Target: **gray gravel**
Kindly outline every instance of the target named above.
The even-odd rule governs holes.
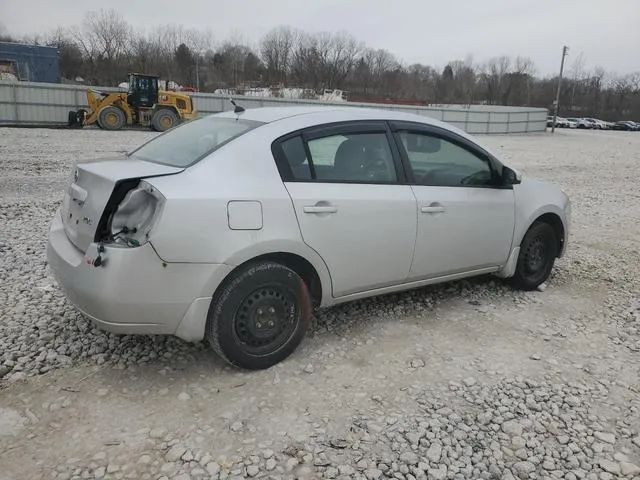
[[[0,149],[3,153],[0,166],[2,173],[0,180],[0,317],[0,378],[17,379],[85,361],[100,365],[109,364],[122,368],[155,360],[178,361],[185,355],[192,355],[200,348],[170,337],[135,337],[111,335],[97,330],[67,302],[47,270],[45,252],[48,227],[55,210],[60,204],[65,183],[69,177],[74,162],[81,159],[75,148],[82,148],[78,141],[70,151],[67,141],[78,133],[88,145],[85,157],[118,154],[136,145],[151,134],[144,132],[125,132],[119,135],[93,131],[73,132],[68,131],[0,129]]]
[[[607,398],[608,390],[599,384],[557,382],[549,377],[541,381],[519,378],[506,379],[495,385],[470,386],[452,383],[447,389],[412,390],[411,395],[418,408],[417,413],[395,418],[388,417],[384,411],[392,405],[381,404],[378,411],[354,416],[340,438],[318,434],[304,441],[290,444],[280,451],[244,449],[240,455],[220,459],[215,453],[190,448],[188,439],[173,438],[169,433],[160,439],[156,430],[148,433],[154,444],[154,453],[140,456],[135,463],[121,467],[111,463],[104,452],[94,455],[90,464],[83,467],[60,468],[61,478],[123,478],[108,474],[128,471],[135,472],[142,464],[153,479],[162,474],[172,479],[192,478],[257,478],[290,479],[297,478],[414,479],[529,479],[544,478],[607,479],[609,474],[631,478],[640,474],[640,468],[636,462],[638,450],[632,443],[638,432],[610,425],[608,419],[597,414],[591,404]]]
[[[86,158],[106,156],[123,153],[154,134],[146,132],[61,131],[3,128],[0,148],[4,153],[1,160],[0,205],[0,282],[3,286],[0,292],[0,379],[16,380],[82,362],[126,368],[151,362],[181,362],[202,354],[206,347],[202,344],[190,344],[173,337],[150,337],[113,335],[96,329],[68,303],[47,270],[45,252],[48,227],[56,208],[60,205],[63,192],[75,162]],[[320,330],[333,330],[348,318],[353,322],[369,318],[372,314],[390,317],[428,311],[440,300],[462,292],[468,300],[502,295],[507,292],[516,298],[525,298],[496,281],[487,282],[471,280],[422,291],[367,300],[323,312],[316,320]],[[313,365],[306,365],[305,372],[313,373]],[[83,141],[88,150],[79,155]]]
[[[146,132],[65,131],[0,129],[0,386],[13,394],[0,396],[0,478],[20,463],[20,452],[31,447],[48,459],[29,478],[84,479],[332,478],[379,479],[585,479],[640,478],[640,407],[637,353],[640,349],[640,255],[638,251],[640,199],[637,188],[640,135],[611,132],[561,132],[557,136],[541,135],[484,138],[526,173],[559,182],[574,200],[574,227],[569,255],[560,261],[544,292],[518,293],[493,278],[479,278],[349,304],[320,313],[314,331],[299,356],[270,371],[249,375],[230,373],[226,367],[212,367],[218,378],[187,376],[189,369],[203,372],[213,357],[207,348],[168,337],[117,336],[98,331],[69,305],[48,273],[44,252],[47,229],[74,160],[126,150],[152,135]],[[77,441],[49,443],[51,432],[78,427],[73,417],[91,409],[83,404],[114,410],[101,425],[89,417],[93,431],[107,430],[107,422],[120,422],[120,431],[147,414],[155,421],[136,433],[136,441],[122,445],[108,437],[80,448]],[[105,372],[125,370],[135,376],[130,380],[85,380],[92,388],[80,391],[85,375],[66,391],[72,369],[92,369],[97,365]],[[426,319],[437,319],[424,327],[439,339],[423,349],[413,327]],[[44,404],[39,384],[53,374],[58,384]],[[516,333],[505,330],[509,316],[526,320]],[[224,390],[230,405],[206,414]],[[166,380],[140,380],[145,365]],[[470,327],[481,342],[459,347]],[[136,392],[125,410],[116,402],[130,390]],[[271,414],[283,433],[263,426]],[[445,311],[452,324],[443,326],[436,321]],[[288,403],[275,402],[280,391]],[[73,454],[57,455],[74,447]],[[595,296],[593,306],[583,306]]]

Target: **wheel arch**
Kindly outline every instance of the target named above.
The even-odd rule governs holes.
[[[540,215],[528,226],[527,231],[534,225],[537,223],[546,223],[550,225],[553,229],[556,236],[557,246],[558,250],[558,257],[562,256],[565,246],[565,227],[563,222],[559,215],[553,212],[547,212]]]
[[[225,277],[216,288],[213,294],[214,300],[228,280],[238,271],[254,263],[270,261],[283,265],[293,270],[303,279],[309,290],[314,308],[320,306],[323,298],[323,294],[327,292],[323,286],[322,279],[315,266],[307,259],[296,253],[283,251],[260,254],[252,257],[235,266]]]
[[[157,104],[153,107],[153,111],[152,115],[161,110],[165,109],[170,110],[177,115],[180,121],[181,117],[179,110],[174,106],[176,105],[164,104]]]
[[[532,226],[539,222],[544,222],[550,224],[556,234],[558,250],[557,258],[562,257],[565,252],[567,239],[568,225],[568,220],[560,210],[556,210],[553,206],[547,206],[539,209],[529,217],[527,221],[516,227],[516,232],[509,256],[503,267],[497,272],[497,276],[504,278],[511,277],[515,273],[517,260],[520,252],[521,243],[525,236]]]

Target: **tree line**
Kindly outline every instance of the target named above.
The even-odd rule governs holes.
[[[91,85],[114,86],[125,81],[129,72],[150,73],[186,86],[199,86],[200,90],[233,89],[239,91],[255,87],[294,87],[320,92],[324,89],[346,90],[350,101],[377,101],[423,105],[452,104],[493,104],[543,107],[552,110],[559,78],[539,78],[531,58],[499,56],[478,63],[471,57],[450,62],[440,68],[422,64],[404,64],[385,49],[372,49],[346,32],[303,32],[287,26],[273,28],[254,47],[239,39],[229,39],[214,45],[212,32],[185,28],[178,25],[157,26],[144,33],[138,32],[114,9],[87,12],[81,25],[59,28],[45,35],[19,39],[0,34],[0,41],[17,41],[54,46],[60,50],[62,77],[69,82],[79,78]],[[591,116],[608,120],[630,119],[640,121],[640,72],[621,75],[606,72],[601,66],[587,71],[583,54],[577,56],[562,82],[560,114],[564,116]]]

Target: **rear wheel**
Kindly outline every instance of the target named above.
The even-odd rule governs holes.
[[[207,320],[206,337],[212,347],[224,360],[237,367],[254,370],[268,368],[288,357],[301,342],[310,324],[311,314],[311,299],[306,284],[296,272],[280,264],[271,262],[260,262],[248,266],[235,273],[221,288],[212,301]]]
[[[167,108],[163,108],[156,111],[153,115],[151,121],[152,127],[155,131],[162,132],[174,127],[179,122],[179,118],[177,114],[172,110]]]
[[[558,245],[555,231],[552,226],[547,223],[540,222],[532,225],[525,235],[521,243],[519,256],[517,262],[516,271],[511,280],[512,285],[518,289],[527,290],[533,290],[546,281],[549,277],[558,253]]]
[[[98,118],[98,123],[100,127],[106,130],[119,130],[123,128],[126,122],[126,117],[123,111],[118,108],[114,106],[108,106],[100,111]]]

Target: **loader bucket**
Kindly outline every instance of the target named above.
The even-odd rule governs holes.
[[[78,123],[78,119],[77,112],[75,111],[69,111],[68,114],[68,126],[72,127],[76,125]]]

